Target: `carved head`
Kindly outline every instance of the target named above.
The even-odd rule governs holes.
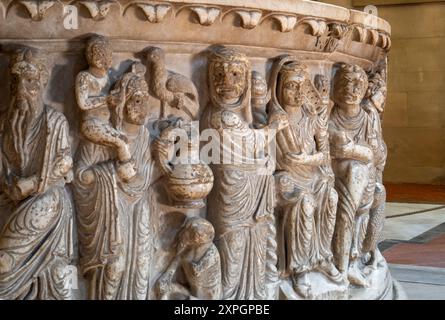
[[[215,232],[213,227],[211,223],[205,219],[198,217],[192,217],[187,220],[179,236],[179,243],[180,247],[194,247],[194,248],[211,243],[213,241]]]
[[[248,89],[250,81],[250,63],[245,55],[235,50],[224,47],[219,47],[212,52],[209,65],[209,77],[211,92],[211,94],[216,101],[221,104],[238,106],[242,103],[243,97]]]
[[[291,62],[291,63],[283,65],[279,73],[278,94],[280,104],[284,107],[285,110],[289,108],[301,107],[304,101],[304,87],[306,83],[310,78],[307,66],[299,62]]]
[[[259,99],[265,99],[267,95],[267,84],[265,79],[260,73],[256,71],[252,71],[252,98]]]
[[[33,52],[29,49],[24,49],[24,50],[16,54],[11,58],[10,69],[12,79],[11,84],[12,108],[18,111],[23,115],[27,112],[36,113],[42,105],[43,97],[42,99],[43,91],[47,84],[49,76],[48,70],[43,62],[35,58]]]
[[[356,65],[342,64],[339,69],[336,73],[333,82],[333,93],[334,101],[339,104],[355,105],[360,103],[363,99],[366,93],[368,87],[368,83],[367,76],[364,70],[360,67]]]
[[[165,57],[164,51],[160,48],[156,47],[152,47],[148,49],[146,55],[147,59],[152,62],[160,62],[164,61]]]
[[[146,70],[145,66],[138,62],[137,62],[132,65],[131,71],[125,74],[116,86],[120,94],[121,100],[118,104],[116,111],[118,120],[117,126],[123,120],[128,123],[138,125],[144,125],[148,116],[149,108],[149,99],[148,86],[145,80],[145,74]]]
[[[377,110],[378,112],[382,113],[384,110],[384,105],[386,100],[387,92],[387,88],[386,83],[380,73],[376,73],[371,75],[368,80],[369,80],[367,92],[365,97],[370,100]]]
[[[111,46],[107,38],[99,35],[95,35],[88,40],[86,47],[86,58],[90,66],[103,70],[108,70],[112,65],[112,51]]]

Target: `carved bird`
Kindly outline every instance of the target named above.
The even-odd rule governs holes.
[[[164,105],[167,104],[173,107],[185,111],[191,120],[196,118],[199,106],[197,89],[191,80],[182,75],[166,69],[165,62],[165,54],[163,50],[156,47],[152,47],[147,52],[147,62],[151,67],[151,89],[156,98],[158,98]]]

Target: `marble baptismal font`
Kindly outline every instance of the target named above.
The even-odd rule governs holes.
[[[239,299],[243,300],[286,299],[399,299],[401,294],[378,247],[385,218],[385,189],[381,180],[388,152],[382,134],[382,116],[385,106],[390,27],[386,21],[367,13],[307,0],[159,0],[88,0],[76,1],[4,0],[0,1],[0,289],[0,299],[137,299]]]

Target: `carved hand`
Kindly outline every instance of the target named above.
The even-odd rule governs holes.
[[[81,174],[81,181],[86,184],[88,185],[93,183],[95,180],[95,175],[93,170],[91,169],[85,169]]]
[[[371,149],[365,146],[360,145],[356,144],[352,141],[340,147],[336,148],[335,157],[338,158],[348,158],[368,163],[373,161],[373,153]]]
[[[24,178],[20,178],[15,182],[15,186],[13,186],[12,191],[9,196],[15,201],[19,201],[23,199],[36,192],[37,192],[39,180],[37,176],[30,176],[32,177]]]
[[[321,152],[310,155],[306,153],[304,151],[299,154],[291,152],[286,153],[286,160],[292,163],[292,164],[307,165],[318,166],[326,162],[326,159],[325,154],[321,153]]]
[[[106,98],[107,104],[111,106],[117,106],[121,100],[122,98],[120,95],[120,91],[112,91]]]
[[[72,158],[69,156],[64,156],[58,160],[54,167],[54,173],[56,176],[63,177],[67,175],[67,174],[70,170],[72,168],[73,162]]]
[[[283,113],[278,112],[273,114],[272,114],[269,119],[269,122],[268,127],[271,129],[275,129],[279,131],[289,126],[289,123],[287,115]]]

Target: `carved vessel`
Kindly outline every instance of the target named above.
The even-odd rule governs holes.
[[[0,2],[0,97],[15,99],[8,88],[13,79],[8,68],[18,48],[29,47],[44,53],[50,74],[44,97],[46,104],[66,118],[70,135],[69,145],[75,171],[73,186],[81,188],[73,206],[64,201],[67,221],[71,213],[82,223],[74,231],[68,222],[65,230],[75,238],[65,242],[67,248],[76,240],[87,249],[79,259],[66,251],[63,267],[80,267],[79,279],[85,288],[74,292],[73,298],[99,297],[105,299],[153,299],[167,297],[174,291],[187,298],[318,299],[391,299],[399,296],[384,259],[376,247],[383,223],[385,194],[381,177],[386,157],[386,147],[382,139],[380,117],[386,95],[386,58],[391,45],[391,27],[386,21],[363,12],[308,0],[155,0],[71,1],[5,0]],[[300,181],[305,174],[293,174],[292,165],[283,172],[269,154],[258,156],[259,164],[204,164],[195,151],[186,161],[175,162],[170,154],[176,140],[167,133],[180,122],[190,123],[199,119],[202,128],[235,129],[231,139],[241,136],[250,142],[248,148],[257,150],[259,133],[278,129],[285,140],[290,134],[296,137],[285,151],[292,154],[290,162],[307,161],[317,164],[317,184],[330,184],[326,192],[312,191],[313,181]],[[316,232],[296,240],[293,228],[300,217],[322,216],[327,206],[332,217],[354,216],[344,230],[335,230],[318,221],[320,229],[327,228],[320,252],[329,247],[330,237],[334,237],[334,256],[349,249],[350,260],[339,262],[333,259],[344,277],[319,294],[308,289],[324,288],[325,278],[338,279],[330,260],[331,252],[323,252],[326,262],[317,257],[291,258],[288,269],[294,261],[309,277],[291,276],[281,265],[284,253],[282,237],[300,251],[313,250],[304,240],[320,237]],[[370,132],[361,138],[371,145],[365,150],[350,144],[350,133],[339,133],[328,145],[300,148],[302,144],[312,145],[315,130],[319,144],[332,122],[341,131],[348,131],[341,114],[344,80],[333,77],[342,68],[349,69],[361,79],[363,88],[368,82],[379,85],[354,103],[364,111],[359,113]],[[306,98],[304,123],[308,126],[307,137],[299,140],[294,119],[279,106],[271,113],[265,106],[271,98],[267,91],[281,94],[278,74],[283,56],[291,56],[292,63],[303,66],[307,91],[294,90]],[[331,159],[341,156],[363,169],[372,179],[366,204],[355,211],[339,207],[336,197],[348,197],[351,192],[348,180],[341,186],[342,166]],[[5,182],[18,180],[14,189],[33,190],[34,179],[20,169],[12,180],[0,169],[0,202],[9,195]],[[108,60],[104,66],[91,64],[87,56],[91,34],[98,34],[109,41],[99,41],[97,52],[107,52]],[[273,191],[278,187],[284,195],[292,195],[288,188],[302,185],[311,191],[298,199],[289,196],[284,206],[287,213],[284,223]],[[24,292],[9,292],[1,280],[11,275],[0,272],[0,298],[22,297]],[[86,103],[87,122],[77,103],[89,99],[101,107],[91,113]],[[0,265],[13,269],[0,234]],[[63,194],[70,188],[71,176],[67,173],[57,186]],[[8,224],[9,213],[0,206],[0,228]],[[2,121],[8,120],[9,102],[0,106]],[[227,264],[227,259],[240,247],[244,255]],[[349,268],[365,272],[366,283],[356,274],[347,275]],[[76,84],[76,76],[86,72],[88,80]],[[95,292],[88,283],[96,284],[104,292]],[[197,145],[185,143],[184,150],[191,151]],[[322,128],[318,131],[311,127],[314,122]],[[373,168],[368,160],[374,157],[376,164]],[[340,95],[333,95],[334,82]],[[48,166],[38,163],[43,173]],[[258,271],[252,279],[249,269]],[[27,273],[30,279],[42,276]],[[344,241],[354,233],[354,241]],[[110,114],[100,121],[103,112]],[[88,144],[82,131],[87,132]]]
[[[170,126],[164,129],[155,143],[156,159],[159,166],[164,173],[166,183],[165,187],[169,195],[172,198],[174,207],[193,209],[198,209],[205,206],[205,199],[210,192],[213,186],[213,173],[209,166],[201,161],[199,157],[199,151],[191,138],[192,128],[190,124],[181,125],[177,127]],[[175,154],[175,146],[178,136],[184,140],[179,140],[180,146]]]

